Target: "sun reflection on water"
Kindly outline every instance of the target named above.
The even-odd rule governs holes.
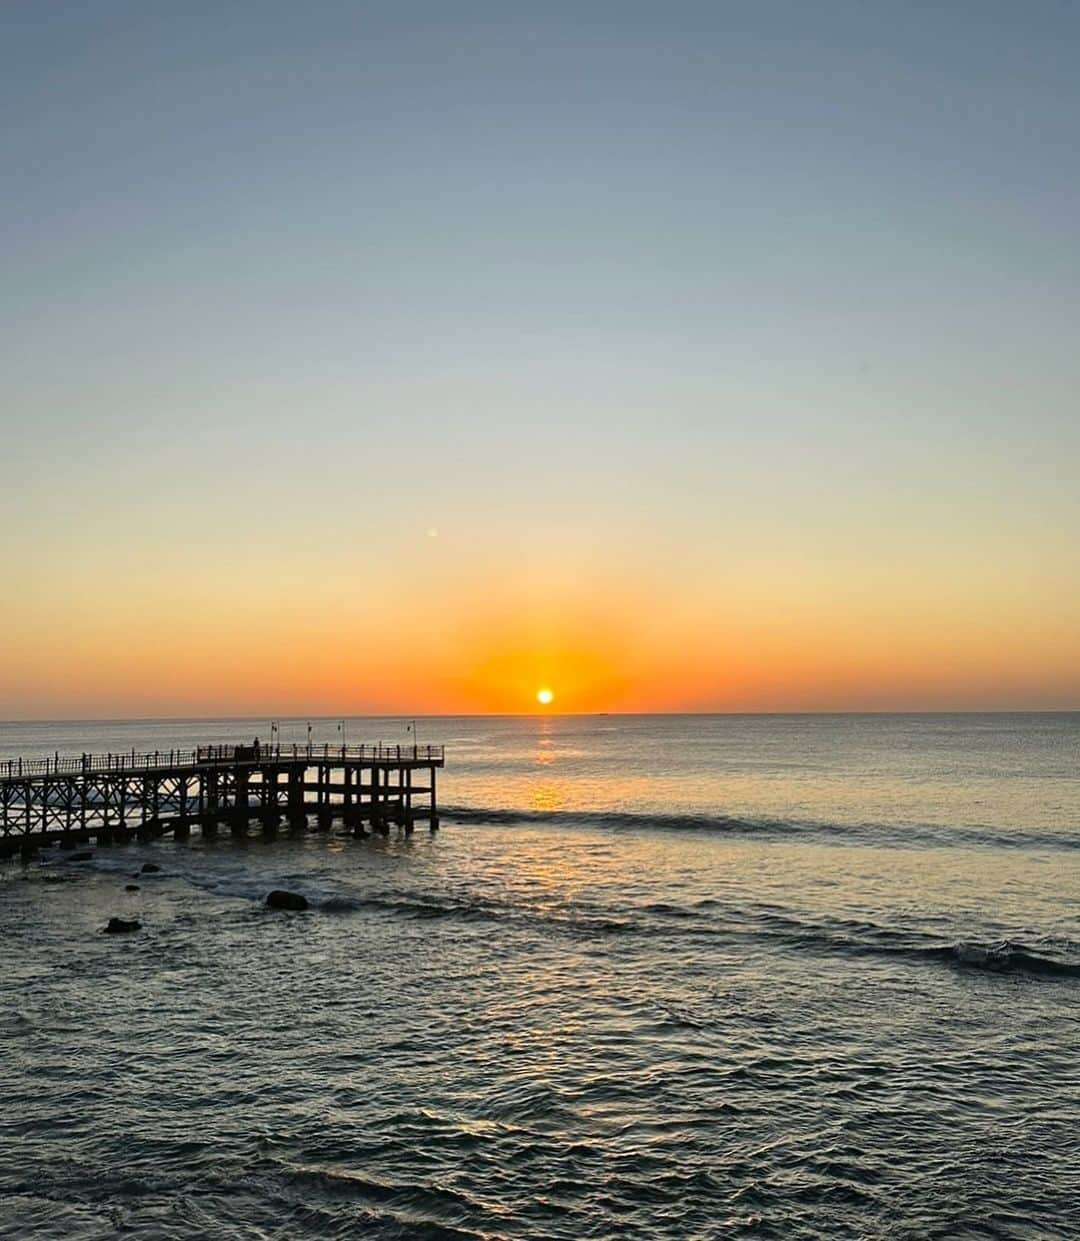
[[[565,804],[565,796],[560,787],[550,784],[533,785],[530,796],[531,807],[534,811],[543,812],[553,812],[562,808]]]

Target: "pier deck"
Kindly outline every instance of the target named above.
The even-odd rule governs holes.
[[[28,855],[43,844],[122,843],[135,837],[145,841],[169,833],[182,839],[195,827],[209,836],[225,825],[235,834],[245,834],[252,819],[272,831],[284,817],[292,826],[303,826],[311,814],[324,829],[337,817],[360,834],[369,828],[386,834],[393,824],[410,833],[418,821],[437,829],[436,771],[445,764],[443,746],[379,745],[272,746],[219,745],[180,750],[52,757],[38,760],[0,760],[0,856]]]

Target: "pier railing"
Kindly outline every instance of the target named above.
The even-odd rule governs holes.
[[[0,780],[38,776],[107,772],[131,772],[167,769],[191,769],[219,765],[233,766],[308,760],[312,762],[444,763],[444,747],[440,745],[390,744],[384,742],[358,745],[309,744],[279,745],[215,745],[198,747],[192,750],[178,749],[138,752],[134,750],[108,754],[55,755],[39,759],[17,759],[0,760]]]

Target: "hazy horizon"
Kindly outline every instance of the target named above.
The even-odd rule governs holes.
[[[392,720],[407,724],[412,720],[566,718],[579,719],[613,717],[627,718],[700,717],[783,717],[898,716],[1073,715],[1080,714],[1080,709],[1058,708],[1004,708],[974,710],[844,711],[594,711],[564,712],[539,709],[517,712],[453,712],[352,714],[301,714],[291,715],[269,712],[242,715],[100,716],[14,717],[0,720],[0,725],[64,724],[83,723],[196,723],[203,722],[228,723],[273,723],[300,724],[305,722],[335,724],[343,719],[348,723],[360,720]]]

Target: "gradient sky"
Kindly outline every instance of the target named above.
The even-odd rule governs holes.
[[[811,710],[1080,707],[1080,73],[1080,6],[1070,3],[661,3],[16,3],[0,6],[0,411],[0,528],[4,543],[0,717],[527,710],[545,682],[562,710]]]

